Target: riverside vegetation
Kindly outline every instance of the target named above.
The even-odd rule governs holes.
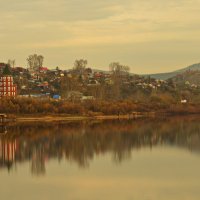
[[[157,97],[158,96],[153,96],[143,102],[135,102],[132,100],[110,101],[96,100],[89,100],[82,102],[72,102],[64,100],[59,100],[59,101],[48,99],[42,100],[30,98],[6,98],[0,99],[0,113],[19,114],[43,114],[47,115],[52,114],[65,114],[82,116],[109,115],[129,115],[135,112],[139,112],[143,113],[148,112],[162,113],[175,114],[195,114],[200,113],[200,104],[190,103],[187,104],[173,103],[169,101],[165,98]]]

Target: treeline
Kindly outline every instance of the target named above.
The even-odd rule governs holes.
[[[15,114],[61,114],[93,116],[98,115],[122,115],[131,114],[135,112],[155,112],[177,114],[185,114],[192,113],[190,114],[200,113],[200,104],[189,103],[187,104],[176,103],[172,101],[166,101],[166,98],[162,99],[156,96],[152,96],[145,102],[136,102],[132,100],[114,101],[107,101],[93,100],[81,102],[59,101],[48,99],[44,100],[29,98],[4,98],[0,99],[0,113]]]

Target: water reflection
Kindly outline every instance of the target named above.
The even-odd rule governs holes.
[[[6,134],[7,132],[7,127],[5,125],[1,125],[0,123],[0,134]]]
[[[89,167],[90,163],[96,155],[100,155],[111,152],[114,163],[119,163],[126,159],[130,159],[132,150],[138,150],[142,148],[149,148],[150,150],[156,146],[161,145],[173,146],[191,151],[193,153],[200,153],[200,128],[199,119],[195,118],[186,118],[179,119],[173,118],[173,119],[125,121],[88,122],[61,123],[45,123],[29,124],[25,123],[17,124],[2,128],[4,132],[0,134],[0,168],[6,168],[10,171],[16,165],[22,162],[29,161],[30,165],[31,173],[35,175],[42,175],[46,173],[45,164],[51,159],[56,159],[60,161],[63,159],[76,163],[81,167]]]

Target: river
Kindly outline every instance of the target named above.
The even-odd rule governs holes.
[[[64,122],[52,122],[22,123],[10,124],[0,128],[0,198],[6,200],[67,200],[103,200],[101,199],[115,200],[200,200],[200,118],[194,117],[182,117],[180,118],[147,119],[127,120],[102,121]]]

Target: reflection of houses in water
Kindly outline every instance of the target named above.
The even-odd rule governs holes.
[[[0,166],[3,167],[7,167],[9,169],[11,168],[15,160],[17,148],[17,142],[16,140],[12,141],[6,140],[0,140]]]
[[[9,170],[18,162],[23,162],[29,160],[31,160],[31,170],[32,174],[36,175],[40,175],[45,174],[45,160],[47,157],[45,153],[43,144],[35,142],[33,142],[33,143],[28,140],[21,139],[19,138],[14,140],[10,139],[6,139],[7,135],[4,135],[0,140],[0,168],[6,168]]]
[[[53,124],[49,126],[34,126],[26,125],[8,127],[9,134],[2,135],[0,139],[0,167],[6,167],[9,169],[12,165],[14,163],[30,161],[30,169],[33,175],[41,175],[45,173],[45,165],[47,159],[56,159],[59,161],[63,159],[77,163],[81,167],[88,167],[93,158],[97,155],[101,154],[110,153],[113,155],[114,161],[120,162],[131,157],[132,150],[136,149],[136,150],[148,147],[151,148],[162,145],[169,146],[174,146],[192,150],[190,151],[200,152],[200,127],[199,122],[189,125],[185,123],[186,128],[182,128],[182,123],[169,124],[166,128],[166,123],[162,123],[158,126],[153,123],[146,123],[145,126],[126,123],[121,125],[105,123],[97,124],[94,126],[70,126],[69,124],[63,125],[64,124],[58,125]],[[12,138],[16,138],[16,140],[10,139]]]

